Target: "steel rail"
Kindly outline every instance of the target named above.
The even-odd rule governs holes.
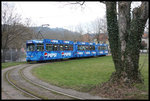
[[[29,82],[37,86],[47,90],[52,91],[56,93],[70,97],[75,99],[84,100],[84,98],[82,98],[69,94],[64,93],[60,91],[55,90],[44,86],[45,85],[38,84],[34,82],[30,79],[25,76],[23,72],[24,69],[28,67],[25,67],[21,69],[20,72],[23,78],[27,80]]]
[[[32,97],[37,99],[41,99],[42,98],[38,97],[35,95],[27,91],[20,87],[15,84],[13,84],[15,83],[11,81],[9,77],[9,73],[14,69],[10,69],[12,70],[8,70],[5,74],[5,77],[8,82],[9,83],[17,89],[22,92]]]

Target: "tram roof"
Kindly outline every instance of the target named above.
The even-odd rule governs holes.
[[[27,43],[43,43],[56,44],[73,44],[75,42],[67,40],[63,40],[51,39],[43,39],[41,40],[27,40],[26,44]]]

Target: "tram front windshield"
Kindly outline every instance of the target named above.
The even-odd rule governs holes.
[[[33,44],[27,44],[27,51],[35,51],[35,45]]]

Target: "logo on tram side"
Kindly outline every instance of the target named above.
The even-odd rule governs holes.
[[[62,52],[62,56],[71,56],[71,53],[66,53]]]
[[[82,44],[85,44],[85,42],[82,42]]]
[[[59,43],[58,42],[58,40],[51,40],[51,42]]]
[[[47,57],[56,57],[57,55],[57,53],[44,53],[44,56]]]
[[[91,45],[93,45],[93,43],[88,43]]]
[[[102,54],[104,52],[102,51],[98,52]]]
[[[64,41],[64,43],[69,43],[69,41]]]
[[[84,53],[82,52],[78,52],[76,53],[82,55]]]
[[[96,54],[96,52],[91,52],[94,54]]]
[[[108,51],[105,51],[105,53],[108,53]]]
[[[85,54],[90,54],[90,52],[85,52]]]
[[[27,43],[32,43],[32,41],[27,41]]]

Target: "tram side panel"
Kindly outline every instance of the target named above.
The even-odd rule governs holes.
[[[60,56],[62,57],[59,57],[63,59],[66,58],[73,58],[74,57],[73,54],[73,50],[74,52],[73,48],[74,48],[73,44],[74,42],[73,41],[63,40],[62,41],[60,48]]]
[[[85,57],[94,56],[107,55],[108,53],[108,48],[105,47],[109,47],[105,44],[98,44],[85,42],[78,42],[74,43],[73,41],[57,40],[51,39],[44,39],[43,41],[37,40],[30,40],[26,43],[29,50],[28,49],[26,53],[27,55],[26,60],[29,61],[41,61],[45,60],[62,59],[66,58]]]
[[[27,49],[26,54],[26,61],[38,61],[42,60],[38,58],[41,56],[42,52],[38,52],[37,49],[37,43],[40,44],[44,43],[43,42],[43,41],[32,40],[28,40],[26,43],[26,51]],[[41,58],[43,58],[42,56]]]
[[[96,47],[95,43],[88,43],[90,44],[89,49],[90,47],[90,56],[96,56]]]
[[[96,48],[97,54],[97,56],[106,55],[108,55],[108,48],[106,47],[109,47],[105,44],[97,44],[96,46],[97,50]]]
[[[83,45],[85,45],[85,42],[76,42],[76,57],[80,58],[81,57],[85,57],[85,52],[83,48]]]
[[[44,39],[45,46],[44,44],[45,48],[44,46],[45,50],[43,54],[44,58],[44,60],[48,60],[61,59],[60,54],[59,48],[61,41],[62,40],[48,39]]]
[[[47,60],[57,59],[72,58],[73,56],[73,41],[59,40],[54,40],[56,41],[52,40],[56,43],[51,43],[53,48],[52,49],[52,50],[47,53],[44,53],[45,58],[48,58],[45,60],[49,59]],[[48,40],[45,41],[48,42]]]

